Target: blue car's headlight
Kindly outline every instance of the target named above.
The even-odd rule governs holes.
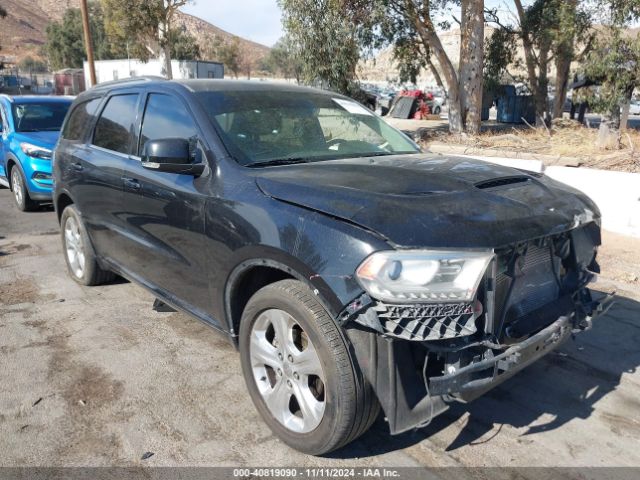
[[[51,150],[24,142],[20,143],[20,147],[23,153],[33,158],[36,158],[50,160],[52,156],[52,152]]]
[[[427,250],[409,250],[377,252],[371,255],[356,270],[357,279],[362,286],[373,298],[389,302],[470,302],[474,298],[480,282],[494,254],[489,251],[449,251]]]

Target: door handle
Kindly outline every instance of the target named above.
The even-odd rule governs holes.
[[[72,168],[76,171],[82,171],[84,168],[80,162],[77,162],[72,164]]]
[[[134,190],[140,190],[141,186],[139,181],[137,179],[129,178],[125,178],[127,177],[123,178],[124,184],[125,187]]]

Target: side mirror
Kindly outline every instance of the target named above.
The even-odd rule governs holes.
[[[205,163],[194,163],[194,158],[191,152],[191,145],[189,141],[181,138],[167,138],[147,141],[144,146],[142,156],[142,166],[147,169],[169,173],[184,174],[196,176],[202,175],[205,169]]]

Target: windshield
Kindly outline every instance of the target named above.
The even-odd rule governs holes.
[[[283,163],[307,162],[366,156],[419,153],[419,149],[409,138],[392,128],[366,108],[355,102],[341,97],[303,92],[265,91],[232,91],[228,92],[198,92],[199,96],[227,148],[240,164],[247,166],[256,166]]]
[[[58,131],[60,130],[66,114],[72,102],[44,102],[42,103],[33,103],[13,104],[12,109],[15,128],[16,132]]]

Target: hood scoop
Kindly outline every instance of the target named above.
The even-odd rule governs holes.
[[[525,176],[516,176],[512,177],[507,177],[489,180],[481,182],[475,184],[475,187],[482,190],[493,189],[507,186],[529,182],[530,178]]]

